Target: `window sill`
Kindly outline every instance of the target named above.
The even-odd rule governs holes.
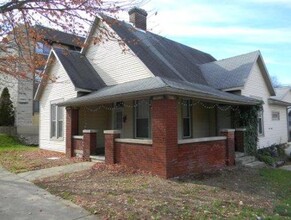
[[[53,138],[50,138],[50,141],[64,141],[64,140],[63,136],[62,138],[51,137]]]

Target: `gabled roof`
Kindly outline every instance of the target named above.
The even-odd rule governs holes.
[[[164,77],[175,80],[185,81],[207,85],[207,83],[198,66],[198,64],[202,64],[214,61],[216,60],[211,55],[176,42],[152,33],[148,31],[144,31],[139,29],[134,28],[131,24],[121,21],[112,18],[104,15],[101,15],[103,19],[129,47],[136,55],[149,69],[155,76]]]
[[[62,49],[56,48],[52,49],[54,50],[56,54],[58,59],[68,74],[72,82],[76,88],[88,90],[98,90],[101,88],[106,86],[106,85],[94,68],[85,56],[79,52],[75,51],[70,51]]]
[[[259,51],[255,51],[250,53],[237,56],[205,64],[200,65],[201,70],[208,83],[215,88],[220,89],[225,89],[232,88],[243,87],[251,71],[251,70],[259,55]]]
[[[219,103],[223,104],[246,105],[253,105],[260,104],[260,101],[250,98],[221,91],[215,89],[208,86],[199,84],[191,83],[183,81],[179,81],[157,77],[151,77],[147,78],[124,83],[106,87],[99,90],[88,95],[68,100],[59,105],[66,106],[70,106],[93,105],[111,102],[117,100],[126,100],[151,96],[156,95],[175,95],[189,97],[205,101]]]
[[[35,25],[34,27],[39,34],[43,36],[44,40],[47,40],[61,44],[63,44],[80,48],[82,44],[85,40],[85,38],[68,33],[57,30],[39,25]]]
[[[253,52],[233,57],[204,64],[200,65],[200,68],[205,78],[209,85],[217,89],[224,90],[236,88],[243,88],[250,74],[255,63],[258,62],[259,66],[261,67],[263,76],[266,84],[272,96],[275,94],[269,75],[266,68],[262,57],[260,51],[255,51]]]
[[[275,88],[276,96],[273,96],[272,98],[283,101],[284,97],[290,92],[291,92],[291,88],[289,87],[281,87],[279,88]]]
[[[47,64],[53,55],[55,56],[60,63],[64,68],[76,89],[79,90],[84,90],[95,91],[106,86],[104,82],[85,56],[79,52],[66,50],[65,49],[53,48],[50,54],[48,60]],[[35,96],[35,99],[38,100],[42,94],[45,84],[44,82],[40,83],[40,84]],[[47,73],[48,65],[46,66],[44,72],[46,75]]]

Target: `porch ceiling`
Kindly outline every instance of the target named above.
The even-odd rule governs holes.
[[[114,101],[138,99],[145,97],[157,95],[173,95],[187,97],[203,101],[222,104],[241,105],[256,105],[260,104],[260,101],[250,98],[244,96],[236,95],[226,92],[221,91],[204,85],[186,82],[184,81],[175,81],[159,77],[151,77],[147,78],[107,87],[101,89],[88,95],[71,99],[58,104],[61,106],[75,106],[92,105],[109,103]]]

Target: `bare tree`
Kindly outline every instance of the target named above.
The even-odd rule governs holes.
[[[10,1],[2,1],[0,4],[0,37],[1,41],[0,46],[0,73],[9,74],[16,77],[27,77],[28,72],[35,74],[38,67],[44,65],[45,60],[40,56],[35,53],[35,48],[36,42],[42,41],[43,33],[36,32],[33,26],[37,24],[41,24],[70,33],[81,36],[86,36],[88,30],[96,15],[100,13],[108,14],[115,17],[120,11],[127,10],[135,5],[140,4],[142,0],[82,0],[12,0]],[[110,36],[105,29],[103,36],[98,36],[101,38]],[[95,39],[96,42],[102,39]],[[81,47],[82,42],[79,42]]]

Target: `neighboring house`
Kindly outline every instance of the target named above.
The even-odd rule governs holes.
[[[281,113],[286,107],[269,104],[269,97],[275,94],[260,52],[256,52],[224,60],[218,61],[208,54],[146,31],[146,11],[135,8],[129,11],[131,21],[135,27],[128,23],[114,19],[104,15],[96,19],[85,43],[89,46],[82,49],[81,53],[56,49],[52,50],[49,57],[50,62],[45,69],[46,78],[43,78],[35,96],[40,103],[40,148],[65,152],[69,156],[80,156],[88,160],[91,154],[105,153],[105,163],[119,163],[149,171],[166,178],[190,173],[215,169],[234,164],[234,143],[243,145],[243,129],[234,130],[231,116],[238,106],[248,106],[259,105],[264,102],[259,132],[264,136],[260,137],[260,147],[275,143],[283,143],[287,141],[287,135],[279,132],[268,139],[270,125],[266,122],[273,108]],[[100,26],[116,34],[115,39],[95,45],[93,37],[98,36]],[[47,77],[56,78],[56,83],[47,83]],[[120,44],[121,40],[126,44],[126,54]],[[280,120],[284,121],[283,114]],[[273,130],[278,129],[277,124]]]
[[[38,102],[33,100],[34,95],[37,87],[40,80],[37,75],[35,79],[29,72],[26,78],[8,75],[0,72],[0,92],[5,86],[9,89],[15,110],[15,125],[17,129],[17,134],[25,137],[26,141],[31,144],[38,144],[39,122],[39,106]],[[37,34],[43,39],[41,42],[37,42],[35,46],[35,51],[36,53],[44,56],[44,59],[47,59],[49,53],[52,46],[55,47],[66,48],[72,50],[76,50],[80,51],[81,47],[81,43],[85,40],[83,38],[77,37],[73,35],[38,25],[33,27]],[[44,67],[42,67],[37,71],[42,71]]]
[[[288,137],[288,141],[291,141],[291,103],[291,90],[290,86],[288,87],[280,87],[275,89],[277,95],[271,98],[276,102],[286,103],[284,104],[287,105],[288,105],[287,112],[286,111],[287,117],[287,123]]]

